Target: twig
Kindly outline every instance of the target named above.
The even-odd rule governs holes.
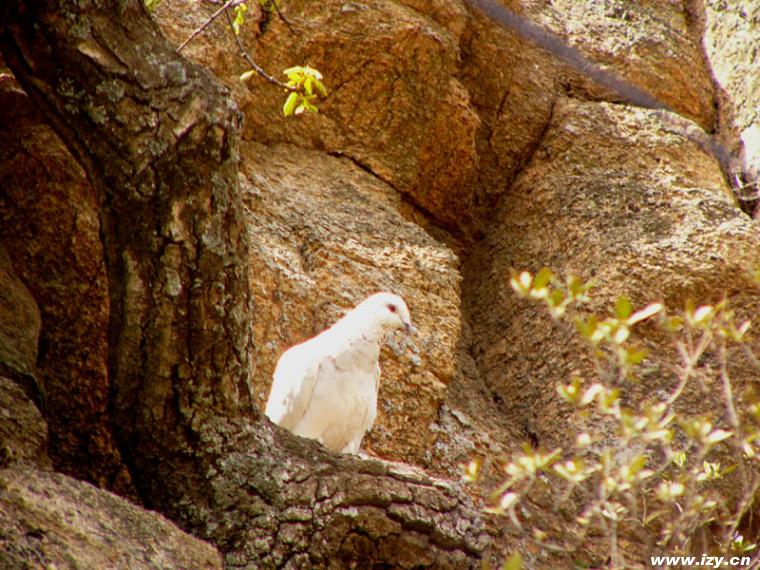
[[[699,360],[711,342],[712,336],[705,332],[702,337],[695,351],[693,349],[693,343],[690,330],[687,327],[687,341],[688,347],[684,347],[683,343],[678,343],[677,347],[680,355],[683,361],[682,375],[678,386],[675,391],[671,394],[666,403],[667,407],[672,407],[677,399],[680,397],[688,382],[694,373]]]
[[[724,403],[727,411],[729,422],[733,430],[736,437],[741,440],[744,436],[741,424],[735,406],[732,387],[727,367],[727,361],[726,340],[722,339],[719,347],[720,369],[720,373],[722,384]],[[741,462],[739,463],[742,482],[745,490],[750,486],[749,479],[748,469],[745,463]],[[742,446],[740,442],[736,444],[740,454],[742,451]]]
[[[229,26],[231,32],[235,40],[238,47],[240,56],[262,77],[271,83],[284,89],[291,92],[300,92],[300,90],[290,86],[278,80],[270,75],[254,61],[243,45],[239,37],[235,32],[232,19],[229,14],[229,11],[225,9],[225,13]]]
[[[760,488],[760,477],[754,481],[751,489],[744,496],[741,500],[739,509],[731,524],[728,529],[727,535],[730,537],[736,532],[741,521],[744,516],[748,511],[754,502],[756,494]]]
[[[230,7],[244,0],[227,0],[217,11],[212,14],[208,20],[195,30],[191,34],[176,50],[178,54],[192,39],[193,39],[202,32],[217,18]]]
[[[297,35],[298,34],[297,30],[293,27],[291,23],[280,10],[277,0],[270,0],[274,7],[277,13],[279,18],[284,22],[292,33]]]
[[[727,364],[726,343],[723,339],[720,345],[720,361],[721,377],[724,397],[729,420],[732,428],[737,432],[740,430],[740,424],[734,403],[733,393],[731,383],[727,369]]]

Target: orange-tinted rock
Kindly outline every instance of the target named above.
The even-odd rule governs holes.
[[[132,493],[129,479],[111,435],[108,416],[107,330],[108,316],[107,284],[94,195],[81,168],[17,85],[7,75],[0,82],[0,242],[7,247],[15,269],[39,305],[42,319],[37,365],[40,380],[47,394],[45,415],[48,422],[51,443],[50,452],[55,466],[65,472],[126,494]]]

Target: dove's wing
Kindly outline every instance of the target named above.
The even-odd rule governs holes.
[[[310,352],[310,341],[290,348],[282,355],[276,367],[273,377],[273,382],[265,413],[275,424],[292,431],[302,419],[308,407],[312,397],[318,376],[320,359],[314,359]]]
[[[355,430],[351,435],[351,439],[342,446],[342,453],[347,453],[358,454],[363,438],[369,430],[373,427],[377,413],[377,406],[376,401],[379,388],[380,370],[379,364],[376,364],[371,375],[372,381],[374,385],[374,399],[371,399],[371,394],[368,394],[371,403],[363,410],[362,420],[359,429]]]

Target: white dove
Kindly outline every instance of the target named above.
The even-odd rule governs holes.
[[[377,394],[380,376],[379,357],[381,344],[386,333],[396,329],[405,329],[409,334],[413,330],[407,304],[398,296],[384,291],[370,296],[330,327],[318,335],[289,349],[281,356],[274,373],[272,386],[265,413],[273,422],[297,435],[317,440],[333,452],[358,453],[363,437],[375,421],[377,409]]]

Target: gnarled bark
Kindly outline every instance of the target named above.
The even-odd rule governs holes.
[[[237,183],[237,147],[241,116],[225,89],[204,69],[175,55],[139,1],[50,2],[13,0],[0,7],[0,46],[7,64],[84,167],[97,193],[108,272],[111,309],[110,362],[116,435],[142,498],[199,536],[212,540],[225,554],[227,567],[339,567],[359,564],[363,567],[475,567],[484,546],[479,514],[462,494],[421,474],[372,461],[328,455],[316,444],[299,440],[272,427],[256,410],[250,390],[250,322],[254,314],[247,274],[248,246]]]

